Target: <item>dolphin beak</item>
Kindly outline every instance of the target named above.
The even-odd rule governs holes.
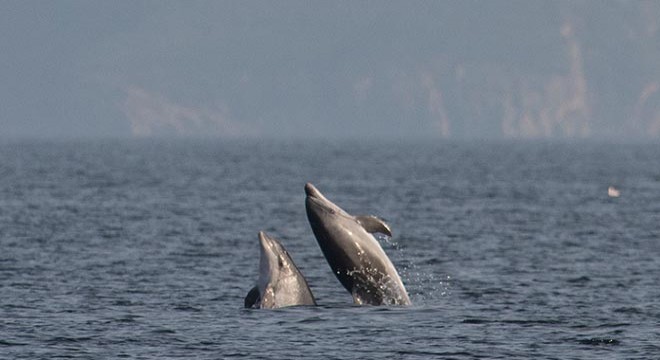
[[[306,183],[305,187],[305,191],[306,195],[310,197],[323,198],[323,196],[320,192],[314,185],[310,183]]]
[[[258,235],[261,247],[263,250],[270,249],[271,249],[272,245],[272,242],[270,238],[262,231],[260,231]]]
[[[308,213],[309,214],[310,209],[321,210],[327,213],[334,214],[342,214],[346,216],[350,216],[347,213],[331,201],[326,198],[315,186],[308,182],[305,186],[305,191],[307,196],[306,201],[306,205]]]

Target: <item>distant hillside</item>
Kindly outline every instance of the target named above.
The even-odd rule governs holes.
[[[206,36],[193,29],[187,35],[194,41],[151,51],[164,54],[171,51],[173,63],[160,65],[164,74],[174,74],[174,79],[155,80],[147,76],[142,83],[130,84],[196,106],[216,106],[227,126],[200,127],[198,122],[179,119],[190,126],[180,131],[164,122],[146,121],[134,109],[126,112],[139,136],[152,132],[214,133],[241,136],[237,123],[252,134],[294,135],[298,133],[337,136],[365,135],[382,136],[494,137],[529,138],[566,137],[660,137],[660,1],[588,1],[584,2],[470,1],[447,3],[414,2],[409,5],[381,3],[345,3],[302,6],[288,2],[267,12],[252,13],[248,8],[235,10],[210,28]],[[126,92],[129,104],[140,106],[133,91]],[[188,62],[195,62],[195,68],[186,70],[185,82],[180,70]],[[206,55],[216,61],[199,60]],[[216,33],[220,35],[209,49]],[[152,127],[145,132],[146,122]]]

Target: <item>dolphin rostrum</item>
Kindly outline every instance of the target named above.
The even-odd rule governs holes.
[[[259,237],[261,253],[260,258],[260,270],[258,284],[251,289],[245,299],[244,304],[245,308],[277,308],[298,305],[317,305],[314,297],[305,279],[296,266],[289,254],[279,241],[260,230]]]
[[[392,236],[391,230],[388,225],[380,219],[374,216],[352,216],[326,198],[322,193],[309,182],[305,185],[306,199],[306,210],[308,219],[319,245],[334,274],[345,288],[352,294],[353,299],[355,304],[382,305],[410,305],[411,301],[403,284],[394,266],[378,242],[371,234],[377,232]]]

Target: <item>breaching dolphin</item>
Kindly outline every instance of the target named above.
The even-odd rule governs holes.
[[[380,219],[374,216],[352,216],[326,198],[322,193],[310,183],[305,184],[306,199],[306,210],[309,222],[321,249],[333,272],[341,283],[352,295],[355,304],[381,305],[410,305],[411,301],[403,284],[394,266],[378,242],[371,234],[377,232],[392,236],[389,226]]]
[[[260,270],[258,284],[251,289],[245,299],[244,304],[245,308],[277,308],[298,305],[316,305],[316,302],[307,282],[284,247],[274,238],[261,231],[259,235],[260,247]]]

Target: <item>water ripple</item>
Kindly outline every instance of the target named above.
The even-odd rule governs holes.
[[[437,144],[367,143],[194,142],[160,140],[0,144],[0,294],[0,359],[60,358],[198,358],[290,359],[294,358],[369,359],[404,359],[657,358],[660,315],[658,277],[658,219],[660,196],[659,170],[660,146],[610,146],[596,144],[448,143]],[[362,307],[352,305],[351,297],[333,275],[315,241],[305,215],[303,185],[310,180],[349,212],[379,215],[388,220],[396,236],[379,241],[402,275],[414,305],[410,307]],[[267,230],[282,239],[309,282],[320,306],[272,310],[242,309],[243,299],[259,275],[258,230]],[[607,197],[607,187],[613,184],[622,189],[622,196],[615,201]]]

